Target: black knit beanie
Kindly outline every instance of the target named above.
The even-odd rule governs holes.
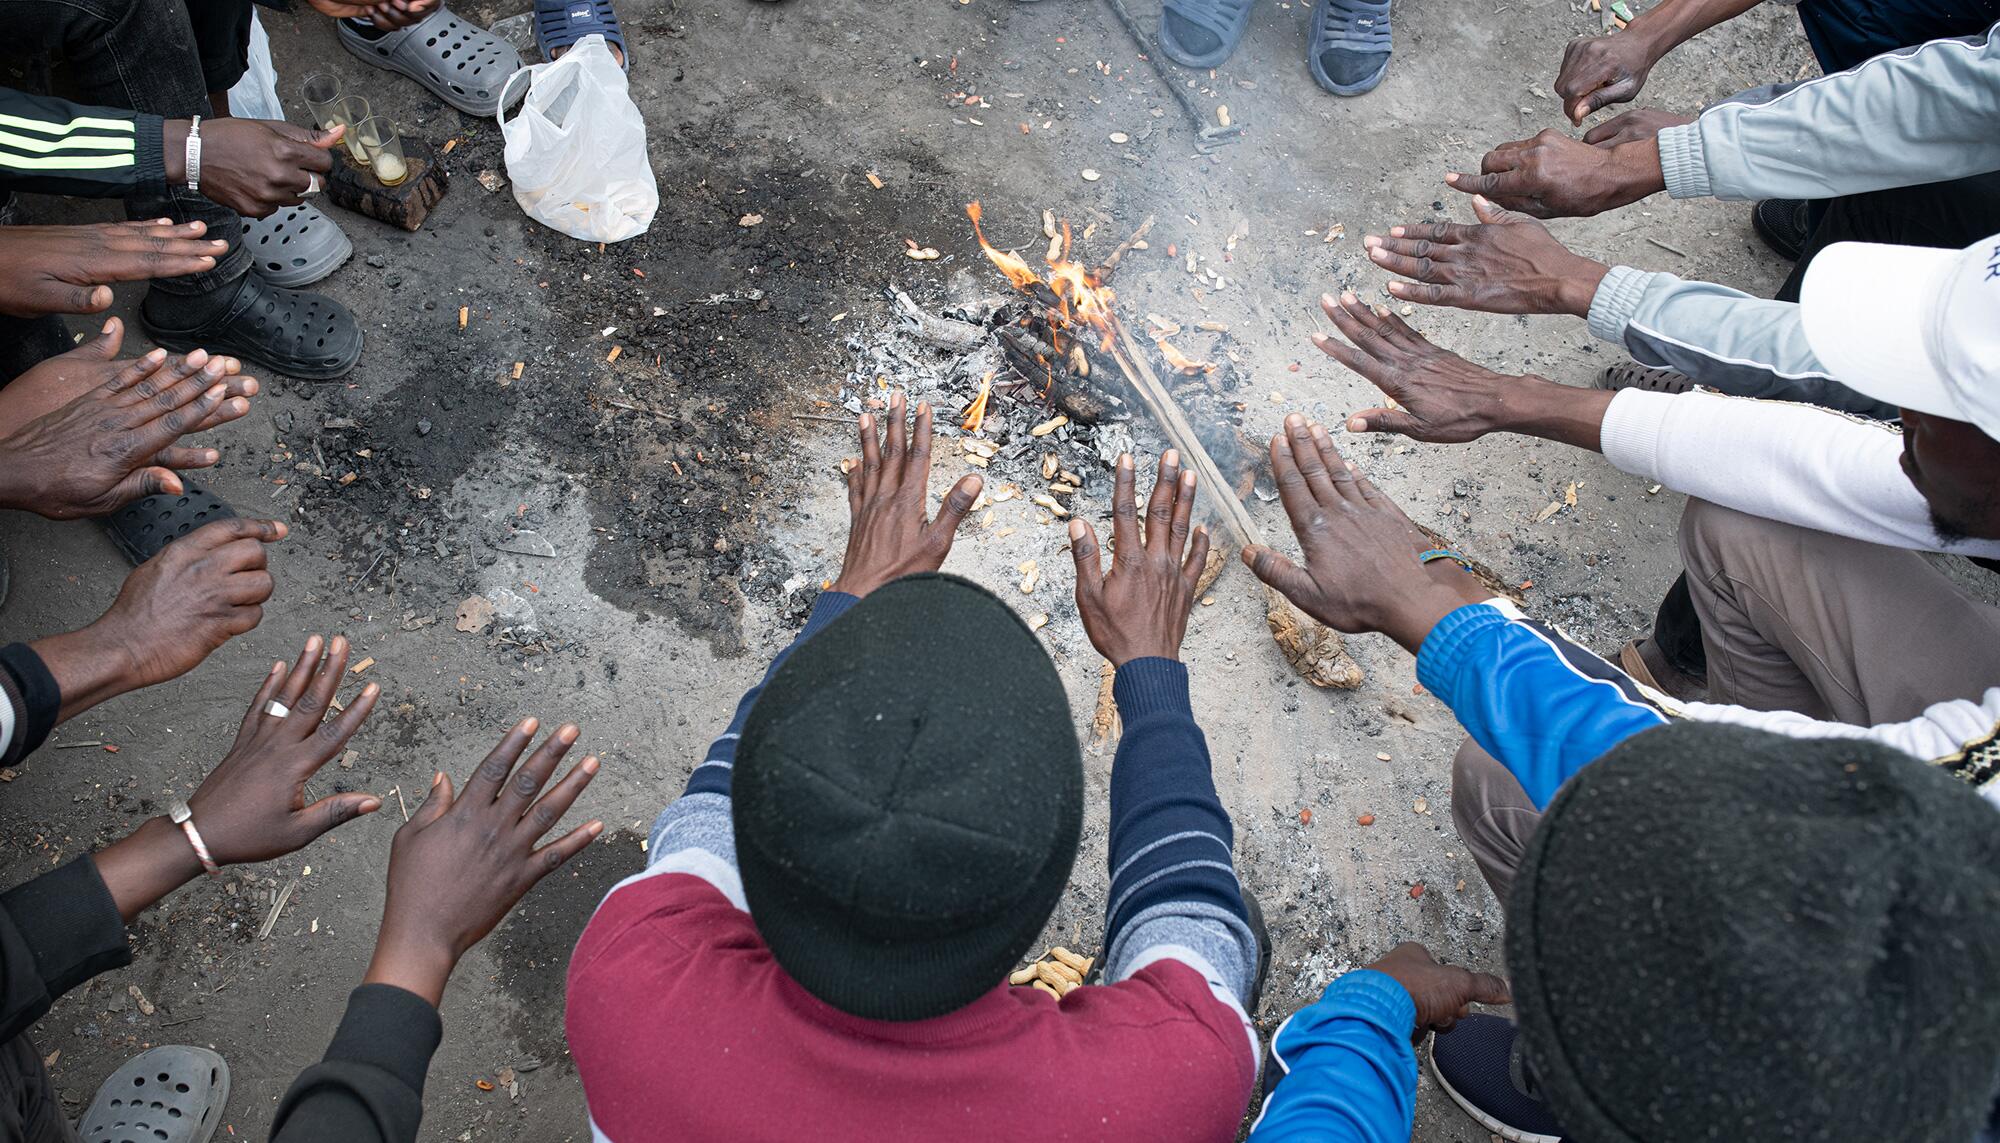
[[[1527,852],[1512,894],[1507,950],[1521,1036],[1547,1102],[1570,1138],[1585,1143],[1788,1140],[1970,1140],[1986,1122],[2000,1090],[2000,812],[1948,773],[1881,746],[1857,740],[1798,740],[1745,728],[1683,723],[1634,735],[1572,779],[1550,804]]]
[[[952,1013],[999,983],[1039,933],[1067,884],[1081,832],[1082,761],[1065,691],[1042,644],[1008,606],[986,590],[954,576],[908,576],[876,590],[796,649],[772,677],[747,718],[732,774],[734,829],[744,891],[755,923],[779,964],[810,993],[843,1012],[870,1019],[914,1020]]]

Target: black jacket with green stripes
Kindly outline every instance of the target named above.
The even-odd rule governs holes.
[[[89,197],[116,197],[165,193],[162,117],[121,109],[88,106],[0,87],[0,189]]]

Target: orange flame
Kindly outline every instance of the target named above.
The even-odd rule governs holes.
[[[1017,289],[1025,289],[1040,279],[1024,260],[1016,255],[998,250],[990,244],[984,235],[980,225],[982,214],[980,204],[976,201],[967,205],[966,212],[972,222],[979,244],[986,255]]]
[[[1056,299],[1050,322],[1060,350],[1063,333],[1074,334],[1076,327],[1085,326],[1099,332],[1101,349],[1109,351],[1113,342],[1113,291],[1100,283],[1083,264],[1071,260],[1073,237],[1069,224],[1065,221],[1054,258],[1048,261],[1050,271],[1046,281],[1026,264],[1018,255],[996,249],[988,242],[981,227],[982,214],[979,202],[972,202],[966,208],[982,250],[1016,289],[1036,293],[1031,287],[1041,286]]]

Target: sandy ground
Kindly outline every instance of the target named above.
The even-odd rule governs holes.
[[[263,669],[313,631],[346,631],[387,693],[349,768],[328,768],[322,786],[421,791],[435,766],[463,774],[513,717],[577,721],[606,769],[577,810],[610,823],[603,842],[544,885],[461,967],[445,1003],[447,1038],[430,1072],[426,1139],[587,1139],[584,1103],[562,1039],[563,963],[604,888],[642,863],[639,838],[837,562],[845,524],[834,468],[848,431],[822,420],[855,356],[845,341],[887,328],[886,285],[928,301],[997,284],[964,226],[963,203],[983,199],[996,243],[1035,245],[1043,207],[1095,229],[1082,251],[1099,258],[1146,213],[1159,216],[1150,251],[1131,255],[1116,278],[1125,311],[1228,323],[1248,434],[1262,440],[1292,408],[1329,418],[1375,401],[1369,386],[1312,351],[1313,297],[1325,289],[1381,290],[1358,240],[1395,223],[1469,213],[1440,177],[1497,142],[1561,123],[1549,86],[1564,43],[1597,23],[1564,0],[1400,6],[1394,70],[1372,96],[1338,101],[1314,88],[1303,62],[1309,4],[1267,2],[1228,68],[1182,78],[1249,131],[1213,157],[1197,156],[1171,99],[1097,1],[685,0],[679,5],[624,4],[663,205],[651,235],[601,253],[525,223],[509,194],[484,191],[475,175],[500,165],[498,132],[343,54],[323,18],[266,12],[289,99],[306,72],[328,66],[434,145],[453,137],[451,194],[416,236],[341,214],[358,255],[322,287],[361,315],[371,340],[361,366],[340,385],[274,381],[249,417],[216,435],[228,458],[211,482],[241,510],[289,519],[294,536],[272,556],[280,591],[263,624],[180,682],[116,700],[63,728],[6,789],[5,878],[16,881],[112,838],[190,789],[221,754]],[[1501,970],[1503,917],[1449,825],[1449,760],[1460,733],[1446,708],[1414,691],[1413,662],[1378,636],[1351,641],[1369,682],[1338,694],[1304,687],[1273,650],[1248,576],[1234,567],[1192,621],[1186,649],[1221,791],[1238,824],[1239,865],[1273,920],[1278,957],[1260,1018],[1269,1029],[1338,974],[1411,937],[1464,964]],[[133,1050],[163,1041],[211,1044],[233,1065],[232,1134],[259,1136],[295,1072],[318,1057],[371,948],[397,800],[290,859],[188,887],[133,926],[134,963],[67,996],[35,1033],[74,1112]],[[1643,627],[1675,570],[1676,498],[1575,451],[1507,437],[1459,448],[1355,440],[1352,452],[1412,513],[1529,589],[1531,607],[1606,652]],[[1771,292],[1784,269],[1760,249],[1741,205],[1656,201],[1556,230],[1592,256]],[[3,533],[14,581],[0,627],[16,639],[84,624],[113,597],[123,565],[97,528],[9,515]],[[1044,632],[1087,728],[1099,669],[1067,603],[1072,581],[1059,527],[969,531],[948,565],[1055,619]],[[1791,13],[1769,5],[1686,47],[1656,70],[1647,102],[1677,110],[1801,70],[1810,58]],[[1494,366],[1581,384],[1618,355],[1568,318],[1496,318],[1443,311],[1412,319],[1441,342]],[[1087,758],[1094,809],[1077,873],[1050,936],[1091,949],[1103,906],[1106,755]],[[497,586],[530,599],[542,636],[527,642],[453,630],[459,600]],[[1228,261],[1229,288],[1197,302],[1167,243],[1219,260],[1239,220],[1250,226]],[[1426,1079],[1417,1112],[1420,1139],[1486,1140]],[[1028,557],[1046,571],[1032,599],[1011,587]],[[947,255],[924,265],[902,257],[906,236]],[[275,891],[297,881],[281,916],[259,940]],[[458,11],[485,24],[515,9],[481,2]],[[1081,495],[1086,515],[1105,512],[1101,479]],[[1534,522],[1573,483],[1577,507]],[[965,469],[942,449],[938,488]],[[1255,504],[1262,526],[1283,532],[1276,506]],[[511,1067],[519,1090],[478,1088]]]

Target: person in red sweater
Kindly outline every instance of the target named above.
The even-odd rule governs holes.
[[[655,1140],[1232,1140],[1258,1078],[1259,1043],[1250,1022],[1263,943],[1233,868],[1231,824],[1215,792],[1205,740],[1190,714],[1187,672],[1176,657],[1209,542],[1189,526],[1196,476],[1163,456],[1141,534],[1132,459],[1120,458],[1114,500],[1114,566],[1105,574],[1090,527],[1072,524],[1079,607],[1092,644],[1116,666],[1115,692],[1125,727],[1110,780],[1110,886],[1100,984],[1055,997],[1004,980],[1037,939],[1068,881],[1080,834],[1084,774],[1066,695],[1041,642],[1002,601],[968,582],[936,573],[981,485],[970,475],[950,489],[935,520],[926,520],[932,414],[920,404],[910,430],[901,396],[891,400],[880,441],[874,416],[860,418],[861,462],[848,477],[852,530],[840,577],[651,830],[649,868],[613,888],[583,932],[568,971],[567,1031],[598,1140],[633,1143]]]

